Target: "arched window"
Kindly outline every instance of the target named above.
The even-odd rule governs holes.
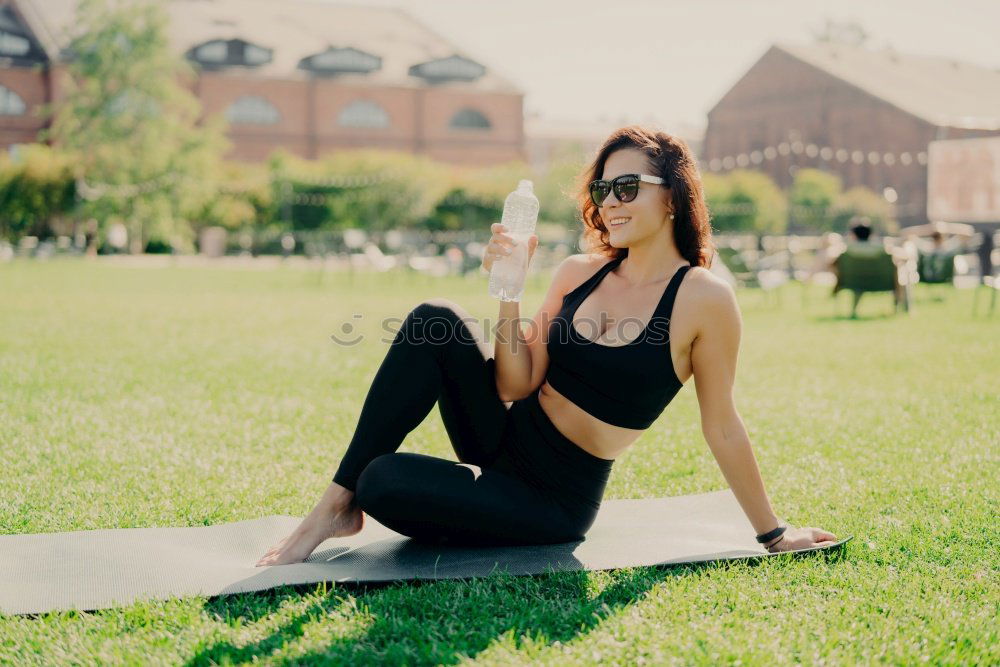
[[[481,130],[491,128],[491,123],[482,113],[474,109],[467,108],[461,110],[454,115],[451,120],[449,126],[455,129],[470,129]]]
[[[0,86],[0,115],[11,116],[23,115],[26,111],[26,105],[22,98],[15,92],[1,85]]]
[[[280,118],[280,114],[275,106],[262,97],[246,95],[240,97],[230,105],[226,111],[227,120],[233,124],[243,124],[266,125],[276,124]]]
[[[338,125],[346,127],[365,128],[381,128],[388,127],[390,122],[387,112],[377,103],[367,100],[357,100],[348,105],[338,114],[337,121]]]

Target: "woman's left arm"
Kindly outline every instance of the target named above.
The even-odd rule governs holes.
[[[739,345],[742,331],[742,320],[734,291],[728,284],[711,276],[701,282],[699,301],[702,322],[691,349],[691,360],[700,410],[703,434],[726,480],[757,534],[762,534],[782,525],[772,507],[764,486],[745,426],[736,408],[733,394]],[[768,545],[783,550],[825,545],[836,539],[831,533],[814,528],[793,529],[789,527],[785,535]]]

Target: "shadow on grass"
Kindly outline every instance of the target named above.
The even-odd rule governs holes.
[[[504,635],[512,635],[520,647],[520,638],[525,635],[548,645],[571,642],[642,599],[652,587],[671,578],[688,576],[710,568],[726,568],[739,564],[758,567],[762,558],[608,570],[610,582],[596,597],[591,594],[590,571],[559,572],[533,576],[517,576],[501,573],[487,577],[462,580],[395,582],[391,584],[341,585],[260,640],[239,646],[225,639],[203,649],[185,664],[194,665],[241,663],[268,656],[303,637],[306,627],[330,617],[361,622],[366,628],[359,634],[335,638],[303,654],[294,654],[279,662],[351,664],[390,663],[421,664],[452,664],[479,654]],[[204,610],[223,622],[259,622],[297,600],[301,592],[317,591],[316,583],[212,598]],[[833,562],[843,557],[843,548],[809,554]],[[355,623],[344,624],[348,634]],[[785,554],[793,559],[807,554]]]

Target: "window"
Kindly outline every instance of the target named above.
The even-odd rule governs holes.
[[[342,48],[335,48],[331,47],[325,51],[303,58],[299,64],[299,68],[322,74],[359,73],[369,73],[380,69],[382,64],[382,58],[350,47]]]
[[[411,66],[409,70],[410,75],[421,77],[430,82],[459,81],[473,81],[483,76],[486,70],[481,64],[463,57],[455,55],[448,58],[439,59]]]
[[[220,63],[225,62],[228,56],[228,44],[224,41],[219,40],[206,43],[196,48],[195,55],[197,60],[208,63]]]
[[[491,128],[491,124],[487,118],[481,113],[475,109],[467,108],[461,110],[452,117],[449,126],[454,129],[472,129],[479,130]]]
[[[227,40],[217,39],[202,43],[192,48],[187,53],[187,57],[205,66],[212,67],[239,66],[256,67],[271,62],[272,58],[272,50],[240,39],[233,39]]]
[[[230,105],[226,112],[227,119],[231,124],[274,125],[281,119],[277,108],[265,99],[258,96],[242,96]]]
[[[366,100],[360,100],[351,103],[340,112],[337,119],[338,125],[346,127],[367,128],[381,128],[388,127],[390,123],[388,114],[381,106],[374,102]]]
[[[244,62],[248,65],[259,65],[269,62],[271,58],[271,52],[267,49],[251,44],[245,44],[244,49]]]
[[[11,116],[23,115],[26,111],[26,106],[22,98],[15,92],[1,85],[0,86],[0,115]]]
[[[0,54],[11,56],[25,56],[30,50],[30,41],[24,37],[4,31],[0,31]]]

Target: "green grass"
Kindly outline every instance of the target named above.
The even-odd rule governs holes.
[[[775,509],[788,521],[854,536],[841,558],[784,558],[706,565],[404,584],[385,587],[310,586],[215,598],[184,598],[89,613],[0,618],[0,664],[297,662],[451,664],[473,660],[484,663],[809,664],[997,664],[1000,660],[998,628],[998,435],[1000,431],[1000,315],[972,317],[972,291],[953,291],[941,302],[919,288],[911,315],[892,317],[889,294],[865,295],[856,321],[848,320],[849,295],[835,306],[818,286],[803,303],[798,285],[788,285],[778,302],[752,290],[739,293],[745,324],[735,393]],[[365,393],[388,345],[379,323],[433,296],[452,298],[478,317],[496,318],[484,276],[445,279],[331,275],[290,268],[270,271],[199,268],[129,268],[75,260],[0,265],[0,533],[9,534],[126,527],[207,525],[277,514],[305,515],[325,488],[352,433]],[[676,496],[726,487],[701,433],[693,382],[689,383],[660,419],[615,465],[605,498]],[[437,410],[405,442],[401,449],[454,458]],[[366,338],[351,349],[335,345],[329,337],[351,320]],[[525,296],[523,312],[533,315],[546,285],[538,278]]]

